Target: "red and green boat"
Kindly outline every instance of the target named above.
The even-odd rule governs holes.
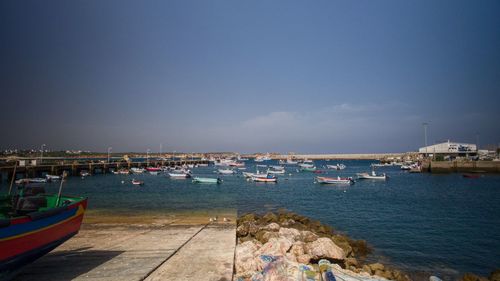
[[[66,196],[55,194],[45,194],[44,188],[40,186],[24,186],[17,195],[0,195],[0,280],[9,279],[23,266],[30,263],[49,252],[78,233],[87,205],[87,198]]]

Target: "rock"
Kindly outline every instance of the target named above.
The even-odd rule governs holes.
[[[280,225],[276,223],[273,222],[262,228],[264,230],[276,232],[279,231],[280,227]]]
[[[470,273],[465,273],[462,278],[461,280],[464,281],[488,281],[488,279],[484,277],[480,276]]]
[[[273,213],[270,212],[266,214],[262,217],[261,221],[262,221],[267,223],[276,222],[278,221],[278,217]]]
[[[296,256],[297,263],[298,262],[304,264],[306,264],[310,263],[311,257],[312,259],[311,255],[307,254],[301,254],[303,255]]]
[[[307,243],[305,248],[307,253],[311,255],[313,259],[327,258],[328,259],[345,260],[346,256],[344,252],[341,248],[334,244],[334,243],[330,238],[322,237],[313,242]]]
[[[372,271],[373,272],[378,271],[376,270],[383,271],[384,269],[384,265],[380,263],[372,263],[374,264],[370,264],[369,266]]]
[[[354,258],[346,258],[344,262],[345,264],[346,269],[347,267],[352,266],[357,267],[358,265],[358,261]]]
[[[370,267],[367,265],[363,265],[362,270],[362,271],[367,273],[371,275],[372,275],[372,271]]]
[[[281,237],[279,238],[272,238],[266,243],[257,251],[255,253],[256,256],[262,255],[277,256],[284,256],[289,249],[291,248],[292,244],[292,242],[285,238]]]
[[[301,234],[299,230],[292,228],[280,228],[279,231],[279,235],[288,239],[293,242],[300,240]]]
[[[384,277],[383,274],[384,276],[384,271],[379,270],[375,270],[377,271],[374,271],[373,275],[379,276],[380,277]]]
[[[248,232],[248,225],[244,224],[242,224],[238,226],[236,230],[237,237],[242,237],[247,236]]]
[[[257,269],[257,264],[254,259],[254,252],[258,250],[258,246],[251,241],[247,241],[243,243],[236,246],[235,255],[235,266],[237,274],[243,274],[247,272],[256,271]]]
[[[300,234],[300,240],[306,242],[312,242],[318,239],[318,235],[310,231],[306,231],[301,231]]]
[[[249,213],[244,215],[237,220],[237,224],[239,225],[245,222],[253,222],[257,219],[255,214]]]
[[[348,239],[349,244],[352,248],[353,252],[358,256],[364,257],[372,252],[371,248],[370,248],[365,240],[354,240]]]
[[[440,277],[434,276],[430,276],[429,279],[429,281],[442,281],[442,279],[438,278]]]
[[[281,227],[282,226],[288,226],[292,225],[296,223],[293,219],[282,219],[284,220],[280,220]]]
[[[305,254],[305,248],[304,250],[305,243],[300,241],[294,242],[290,250],[290,253],[294,254],[297,257],[302,255]]]
[[[258,232],[257,232],[255,236],[255,239],[264,244],[265,243],[266,243],[272,238],[279,238],[279,234],[276,232],[271,232],[262,230]]]
[[[491,272],[491,274],[489,276],[489,280],[492,281],[500,281],[500,269],[496,269],[495,271]]]
[[[288,261],[297,262],[296,256],[291,253],[286,253],[285,256]]]
[[[331,238],[337,246],[338,246],[343,249],[346,254],[346,256],[350,256],[353,251],[352,247],[350,245],[348,240],[345,236],[339,235],[332,235]]]

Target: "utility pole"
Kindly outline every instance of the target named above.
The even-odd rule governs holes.
[[[149,167],[149,155],[150,149],[146,149],[148,150],[145,152],[147,152],[147,156],[146,161],[147,167]]]
[[[107,152],[108,156],[107,154],[107,162],[109,165],[110,161],[110,155],[112,148],[113,147],[108,147]]]
[[[42,144],[41,147],[41,151],[40,164],[42,164],[43,160],[43,155],[44,149],[46,145],[47,144]]]
[[[427,149],[427,129],[428,123],[423,123],[424,133],[424,140],[425,150],[425,154],[426,158],[428,156]]]

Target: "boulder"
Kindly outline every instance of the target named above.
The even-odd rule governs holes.
[[[304,264],[309,264],[311,259],[312,259],[311,255],[307,254],[301,254],[303,255],[296,256],[297,263],[298,262]]]
[[[345,267],[348,268],[350,266],[357,267],[358,265],[358,261],[354,258],[346,258],[344,262],[345,263]]]
[[[270,212],[266,214],[261,218],[262,223],[263,222],[269,223],[273,222],[277,222],[278,220],[278,218],[276,214]]]
[[[300,232],[300,240],[306,242],[312,242],[318,239],[318,235],[310,231],[305,230]]]
[[[372,271],[370,267],[367,265],[363,265],[362,270],[362,271],[367,273],[371,275],[372,275]]]
[[[257,271],[257,264],[254,259],[254,252],[258,250],[258,246],[251,241],[247,241],[243,243],[236,246],[235,255],[235,269],[238,274],[242,274],[253,271]]]
[[[294,242],[290,250],[290,254],[291,253],[298,257],[304,254],[305,254],[305,248],[304,250],[305,243],[300,241],[296,241],[298,242]]]
[[[283,227],[279,229],[279,232],[278,232],[281,237],[284,237],[293,242],[300,240],[301,236],[301,234],[299,230],[292,228],[285,228]]]
[[[280,222],[281,226],[290,226],[296,223],[293,219],[280,219]]]
[[[372,274],[380,277],[384,277],[383,274],[384,276],[384,271],[380,270],[375,270],[377,271],[373,271],[375,272]]]
[[[266,243],[272,238],[279,238],[279,234],[276,232],[271,232],[262,230],[258,232],[257,232],[255,236],[255,239],[264,244],[265,243]]]
[[[274,222],[272,223],[271,223],[260,229],[264,230],[276,232],[279,231],[280,227],[280,225]]]
[[[236,230],[237,237],[242,237],[247,236],[248,232],[248,225],[244,224],[242,224],[238,226]]]
[[[383,271],[384,269],[384,265],[380,263],[374,263],[369,265],[370,269],[374,272],[378,270]]]
[[[285,238],[281,237],[279,238],[272,238],[266,243],[257,251],[254,254],[257,256],[263,255],[274,256],[284,256],[291,247],[292,246],[292,242]]]
[[[344,260],[346,257],[345,252],[333,242],[330,238],[322,237],[313,242],[307,243],[305,248],[307,253],[311,255],[313,259],[328,258],[326,259]]]
[[[257,219],[255,214],[249,213],[244,215],[237,220],[237,223],[238,225],[241,224],[245,222],[253,222]]]
[[[285,256],[288,261],[297,262],[297,260],[296,256],[291,253],[286,253]]]

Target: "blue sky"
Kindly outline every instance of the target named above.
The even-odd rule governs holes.
[[[397,152],[415,150],[423,144],[422,122],[429,122],[429,143],[449,139],[474,143],[478,133],[481,145],[500,143],[500,2],[496,1],[73,1],[1,1],[0,6],[0,88],[2,99],[0,148],[32,148],[44,143],[51,149],[84,149],[103,151],[110,145],[114,151],[158,151],[161,142],[165,150],[190,151],[229,151],[252,152],[261,151],[327,153]]]

